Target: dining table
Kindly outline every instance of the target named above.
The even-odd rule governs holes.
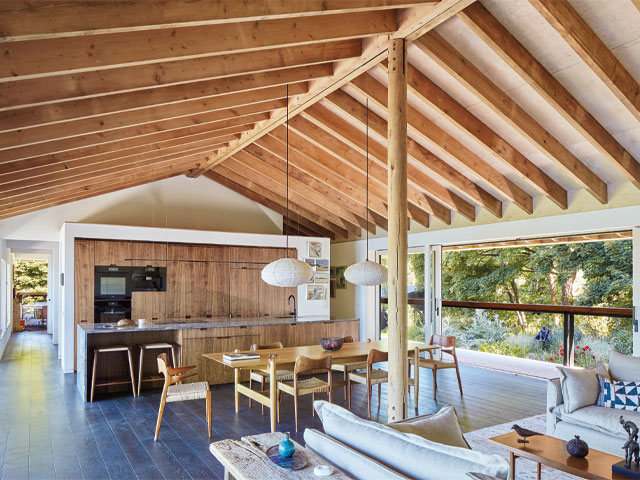
[[[234,380],[235,412],[239,412],[240,394],[244,395],[269,408],[270,416],[271,432],[276,432],[277,383],[276,376],[276,370],[293,370],[297,358],[302,356],[314,359],[325,358],[331,354],[332,360],[340,360],[341,363],[366,361],[370,351],[374,349],[387,352],[389,347],[387,340],[367,341],[345,343],[338,351],[326,351],[319,345],[290,347],[252,351],[238,351],[226,353],[243,353],[258,354],[259,358],[229,361],[224,359],[225,353],[208,353],[202,356],[234,370]],[[419,382],[419,352],[438,350],[439,346],[413,341],[408,341],[407,348],[410,360],[414,365],[414,378],[407,384],[414,387],[414,405],[418,406]],[[251,389],[240,382],[240,370],[261,370],[269,374],[269,389],[260,391]]]

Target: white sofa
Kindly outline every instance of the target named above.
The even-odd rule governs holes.
[[[640,427],[640,412],[601,407],[594,404],[586,405],[571,411],[567,407],[563,391],[568,395],[567,389],[562,387],[560,379],[549,380],[547,392],[547,409],[546,434],[564,440],[570,440],[577,434],[592,448],[619,456],[623,456],[622,447],[628,437],[626,433],[619,422],[620,416],[635,423]],[[609,375],[613,380],[636,381],[640,380],[640,357],[629,357],[612,351],[608,371]]]
[[[507,461],[500,456],[486,454],[466,448],[438,443],[414,434],[395,430],[388,426],[362,419],[342,407],[318,400],[313,404],[322,421],[325,434],[313,429],[307,429],[304,435],[306,446],[355,478],[365,480],[383,479],[396,480],[412,479],[421,480],[468,480],[467,473],[478,472],[499,480],[508,478],[509,468]]]

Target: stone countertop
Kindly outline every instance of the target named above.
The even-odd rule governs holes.
[[[201,318],[192,318],[188,320],[170,320],[163,322],[156,322],[146,321],[145,327],[129,326],[118,327],[113,324],[100,323],[92,324],[82,324],[77,326],[87,334],[115,333],[154,331],[164,331],[194,329],[212,328],[278,325],[312,323],[333,321],[338,322],[357,321],[359,318],[338,318],[327,316],[302,316],[297,318],[289,317],[280,318],[276,317],[237,317],[233,318],[225,317]]]

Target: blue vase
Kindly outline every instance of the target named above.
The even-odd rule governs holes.
[[[289,433],[285,433],[285,439],[279,444],[278,451],[281,457],[287,458],[292,456],[295,451],[295,444],[290,439]]]

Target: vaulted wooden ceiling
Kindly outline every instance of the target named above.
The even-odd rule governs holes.
[[[0,11],[0,219],[183,174],[206,177],[282,214],[287,209],[287,136],[289,147],[289,207],[293,214],[283,227],[288,232],[343,239],[387,228],[387,108],[386,61],[388,38],[405,38],[409,43],[409,154],[408,218],[427,228],[433,219],[450,225],[457,216],[471,223],[484,212],[499,219],[508,205],[530,215],[544,198],[561,211],[568,208],[573,192],[583,190],[599,202],[608,203],[610,186],[625,180],[640,189],[640,105],[639,66],[599,32],[611,16],[592,14],[602,6],[626,9],[625,18],[640,32],[640,12],[630,0],[590,0],[581,4],[586,19],[569,2],[550,0],[515,0],[508,5],[490,0],[329,0],[244,2],[233,0],[160,1],[152,0],[68,1],[3,0]],[[590,96],[545,53],[555,48],[566,53],[566,64],[584,67],[592,89]],[[366,124],[369,128],[369,212],[366,206]],[[547,49],[540,48],[528,30],[547,33],[539,40]],[[289,131],[285,128],[287,88],[289,96]]]

